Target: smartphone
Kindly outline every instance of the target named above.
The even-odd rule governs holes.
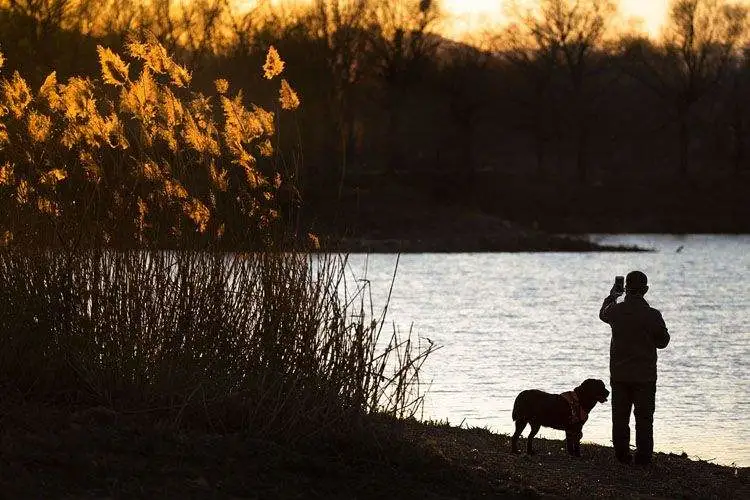
[[[615,279],[615,287],[617,291],[621,293],[624,292],[624,276],[616,276]]]

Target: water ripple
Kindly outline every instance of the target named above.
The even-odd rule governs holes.
[[[649,274],[651,290],[646,298],[663,313],[673,339],[669,347],[659,353],[659,377],[655,423],[656,448],[750,466],[750,441],[739,436],[750,436],[748,361],[750,357],[750,290],[746,273],[750,266],[750,236],[647,236],[598,238],[613,243],[646,244],[662,251],[643,254],[622,253],[416,254],[402,255],[389,312],[390,320],[400,325],[414,324],[414,331],[443,346],[426,365],[421,379],[432,382],[423,417],[488,427],[497,432],[512,432],[510,413],[515,395],[522,389],[539,388],[555,393],[571,389],[590,376],[608,381],[609,327],[598,320],[598,310],[614,276],[638,268]],[[396,258],[392,255],[369,256],[368,277],[372,281],[374,297],[386,297]],[[584,440],[611,444],[610,408],[608,403],[594,409],[584,431]],[[544,429],[540,435],[562,438],[562,432]],[[673,252],[680,244],[685,248],[680,254]]]

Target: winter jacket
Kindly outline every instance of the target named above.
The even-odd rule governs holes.
[[[600,311],[600,319],[611,326],[612,334],[610,349],[610,372],[612,381],[621,382],[655,382],[657,378],[657,349],[665,348],[669,344],[670,337],[661,313],[656,309],[651,307],[642,296],[628,294],[622,303],[617,303],[615,295],[605,298]]]

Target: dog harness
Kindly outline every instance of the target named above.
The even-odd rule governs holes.
[[[568,391],[561,394],[563,398],[567,401],[570,409],[570,424],[572,425],[580,423],[585,423],[588,417],[588,413],[581,405],[577,393],[574,391]]]

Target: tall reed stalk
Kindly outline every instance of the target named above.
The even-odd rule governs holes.
[[[347,283],[345,257],[294,253],[241,254],[209,252],[133,251],[93,250],[79,253],[31,252],[11,249],[0,252],[0,382],[5,394],[61,403],[105,405],[118,411],[152,413],[176,426],[196,425],[227,429],[248,429],[254,432],[293,438],[356,422],[358,417],[380,411],[399,417],[414,415],[422,405],[417,373],[433,346],[420,346],[396,334],[381,338],[385,312],[376,317],[365,285]]]
[[[103,405],[121,412],[152,414],[176,426],[195,425],[249,430],[293,439],[352,422],[375,411],[402,417],[417,413],[421,404],[417,372],[433,346],[419,347],[395,334],[381,339],[385,313],[376,317],[363,283],[347,287],[344,257],[273,251],[284,246],[283,197],[295,199],[294,175],[282,172],[274,158],[275,114],[256,105],[246,106],[241,91],[230,97],[230,82],[217,78],[213,97],[190,89],[190,72],[175,62],[152,34],[129,39],[126,58],[99,46],[100,78],[71,77],[62,84],[53,71],[36,91],[16,72],[0,81],[0,395],[49,402]],[[301,103],[285,78],[280,80],[277,107],[293,112]],[[262,72],[269,81],[280,76],[285,66],[275,49],[270,46]],[[266,253],[218,253],[216,248],[265,249]],[[311,245],[317,248],[317,237],[309,235]]]

